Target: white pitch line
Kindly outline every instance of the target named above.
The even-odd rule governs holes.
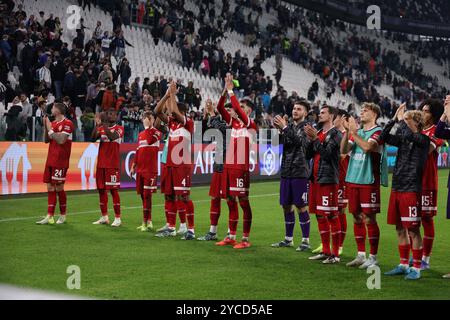
[[[35,216],[31,217],[20,217],[8,218],[0,219],[0,223],[5,222],[10,222],[26,220],[42,218],[42,216]],[[92,211],[87,211],[68,213],[68,216],[80,215],[84,214],[95,213],[99,212],[99,210],[90,210]],[[265,194],[249,196],[249,198],[258,198],[272,196],[277,196],[280,194],[278,193],[274,193],[272,194]],[[143,207],[141,206],[132,206],[130,207],[126,206],[126,207],[122,206],[120,210],[124,210],[139,209]],[[208,202],[211,200],[209,199],[206,199],[202,200],[197,200],[193,202],[195,203],[201,203]],[[162,207],[165,205],[163,204],[155,204],[157,205],[153,205],[153,207]]]

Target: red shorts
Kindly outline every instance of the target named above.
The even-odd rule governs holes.
[[[163,176],[161,184],[161,191],[166,195],[189,195],[191,187],[192,167],[191,165],[184,165],[186,166],[174,167],[165,167],[163,172]]]
[[[138,194],[142,194],[145,190],[150,190],[151,193],[155,193],[157,190],[157,175],[156,173],[152,174],[141,174],[137,173],[136,176],[136,190]]]
[[[313,213],[321,215],[334,215],[338,214],[338,184],[327,184],[311,183],[309,191],[309,207],[310,213]]]
[[[368,214],[376,214],[380,212],[380,185],[362,185],[347,183],[347,193],[349,201],[349,212],[353,214],[357,214],[361,213]]]
[[[211,183],[209,191],[209,196],[213,197],[214,198],[219,198],[221,197],[222,177],[222,173],[220,172],[213,172]]]
[[[221,179],[221,192],[222,198],[226,198],[230,196],[244,197],[249,195],[250,181],[250,175],[249,171],[245,170],[234,169],[224,168]]]
[[[338,207],[340,210],[346,208],[348,204],[347,189],[346,183],[344,182],[340,182],[338,190]]]
[[[97,168],[96,175],[96,179],[97,189],[105,189],[107,190],[112,189],[116,189],[120,188],[120,170],[117,168]]]
[[[389,203],[388,214],[388,224],[399,226],[403,226],[405,228],[411,228],[420,227],[421,219],[420,193],[412,192],[400,192],[392,190],[390,197]]]
[[[421,209],[422,217],[432,217],[436,216],[437,212],[437,190],[424,190],[422,191],[421,202]]]
[[[66,179],[67,170],[69,169],[65,168],[61,168],[46,166],[44,173],[43,180],[44,183],[59,184],[64,184]]]

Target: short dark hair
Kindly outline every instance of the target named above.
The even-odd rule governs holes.
[[[434,124],[437,124],[439,119],[442,115],[444,111],[444,106],[442,102],[440,100],[436,99],[427,99],[423,101],[419,107],[419,110],[423,110],[423,108],[427,105],[428,105],[430,109],[430,113],[432,114]]]
[[[310,109],[311,108],[309,102],[308,102],[305,100],[296,100],[294,104],[295,105],[299,105],[303,106],[306,110],[308,113]]]
[[[337,116],[346,117],[349,115],[348,112],[342,109],[337,109]]]
[[[328,109],[328,112],[333,116],[333,120],[335,120],[335,119],[338,114],[338,109],[335,107],[327,105],[323,105],[321,109],[326,109],[324,108]]]
[[[185,113],[189,110],[188,109],[186,104],[181,102],[177,102],[177,105],[180,112]]]

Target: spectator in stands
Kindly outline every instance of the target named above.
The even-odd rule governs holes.
[[[5,137],[7,141],[19,141],[24,138],[25,138],[26,134],[26,128],[21,120],[19,116],[23,109],[22,108],[19,97],[15,97],[12,102],[12,106],[8,110],[6,117],[7,131],[6,129]]]
[[[111,70],[110,69],[109,65],[104,64],[102,72],[99,74],[98,81],[99,82],[108,83],[112,83],[113,81],[113,75]]]
[[[120,84],[124,84],[129,82],[128,81],[131,76],[131,70],[128,59],[124,58],[123,58],[119,64],[118,68],[117,69],[118,73],[120,76]]]
[[[116,89],[115,85],[111,84],[106,89],[102,95],[101,104],[101,111],[106,111],[110,109],[115,109],[116,107],[117,96],[116,95]]]
[[[95,115],[93,111],[90,107],[87,107],[80,118],[80,120],[82,124],[82,129],[84,136],[84,142],[88,142],[92,139],[90,139],[92,131],[95,125]]]

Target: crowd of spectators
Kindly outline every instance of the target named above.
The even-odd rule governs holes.
[[[300,98],[296,91],[289,93],[280,85],[284,58],[291,59],[324,80],[326,86],[320,89],[317,79],[311,84],[306,97],[312,104],[311,119],[315,118],[323,101],[318,100],[319,90],[325,90],[328,99],[337,91],[344,95],[354,96],[358,102],[370,101],[380,104],[384,116],[390,117],[396,111],[397,103],[378,93],[376,87],[382,83],[392,86],[395,100],[408,102],[411,109],[427,97],[443,97],[448,89],[439,86],[437,78],[427,74],[417,59],[401,63],[399,53],[381,48],[381,44],[375,40],[359,36],[355,30],[343,23],[298,7],[292,11],[275,0],[263,2],[248,0],[237,0],[235,10],[230,10],[230,0],[223,0],[220,12],[212,0],[198,1],[199,15],[187,9],[184,0],[159,0],[95,1],[106,10],[111,10],[113,30],[104,30],[100,21],[94,26],[86,26],[82,18],[72,43],[66,43],[61,40],[63,29],[59,18],[50,13],[40,12],[38,17],[27,13],[21,5],[11,5],[9,14],[0,19],[0,80],[2,84],[0,100],[4,100],[4,113],[8,130],[4,133],[6,140],[42,139],[42,117],[49,113],[52,101],[61,100],[67,105],[67,117],[73,121],[77,129],[75,139],[88,142],[96,113],[114,107],[125,126],[125,142],[135,141],[142,126],[140,119],[142,112],[153,109],[172,79],[157,75],[150,75],[144,79],[133,78],[125,47],[134,45],[124,38],[122,26],[134,22],[149,25],[156,46],[160,40],[174,44],[181,50],[183,66],[209,76],[224,78],[229,71],[238,79],[240,94],[255,105],[253,116],[260,127],[270,127],[273,115],[290,114],[294,101]],[[438,40],[423,42],[409,42],[394,33],[387,34],[421,58],[430,56],[443,65],[448,64],[449,44]],[[195,120],[202,120],[202,98],[199,90],[188,78],[186,87],[178,78],[178,100],[188,103],[190,116]],[[246,45],[258,48],[256,57],[249,57],[238,50],[233,53],[224,51],[221,43],[227,31],[235,31],[243,35]],[[277,23],[264,28],[259,24],[264,10],[277,16]],[[260,65],[271,56],[275,57],[276,74],[267,75]],[[343,42],[336,41],[332,29],[346,36]],[[90,11],[92,1],[80,1],[79,5]],[[287,37],[287,28],[297,29],[294,37]],[[85,29],[92,29],[92,39],[86,39]],[[353,113],[355,105],[339,106]],[[17,84],[13,84],[10,71],[17,75]],[[4,127],[0,126],[0,137]],[[300,41],[305,37],[309,42]]]
[[[153,110],[160,97],[164,95],[171,78],[150,75],[144,79],[132,77],[130,63],[126,56],[126,45],[132,46],[123,36],[122,25],[123,17],[117,20],[118,13],[113,14],[113,30],[104,30],[100,21],[94,26],[86,26],[81,18],[75,37],[71,43],[62,42],[61,37],[63,30],[59,17],[55,17],[52,13],[39,12],[39,18],[26,12],[21,4],[15,7],[14,2],[9,2],[8,14],[0,18],[0,126],[0,138],[13,141],[20,140],[42,141],[43,116],[50,116],[52,103],[57,100],[63,102],[67,107],[67,118],[73,121],[76,129],[74,136],[74,141],[89,141],[94,124],[95,113],[113,108],[119,113],[119,120],[125,125],[125,142],[136,141],[138,132],[142,129],[141,116],[144,111]],[[193,82],[188,82],[186,86],[179,80],[178,87],[178,99],[188,104],[193,111],[201,115],[200,107],[202,99],[199,89],[194,87]],[[91,39],[86,38],[85,29],[93,30]],[[91,3],[81,2],[88,10]]]
[[[395,100],[410,102],[411,109],[428,96],[441,97],[445,96],[447,89],[439,85],[437,78],[426,73],[416,58],[408,62],[400,62],[399,52],[391,50],[381,49],[381,42],[357,35],[357,31],[341,22],[298,7],[293,10],[286,7],[275,0],[269,0],[263,3],[250,0],[236,0],[236,9],[230,10],[230,0],[225,0],[219,13],[214,0],[204,0],[197,2],[199,10],[197,15],[187,9],[183,0],[155,1],[133,0],[130,6],[132,17],[136,22],[150,25],[156,43],[160,39],[176,45],[180,48],[183,66],[197,70],[205,75],[216,76],[223,79],[226,73],[231,71],[239,81],[241,90],[245,96],[255,95],[255,103],[262,106],[263,111],[271,111],[273,104],[268,101],[267,96],[287,96],[280,84],[282,73],[282,58],[288,58],[304,67],[323,79],[327,85],[324,89],[329,99],[338,89],[343,95],[352,95],[360,102],[367,101],[383,103],[386,117],[396,109],[396,103],[379,94],[375,88],[381,84],[392,85]],[[406,50],[416,54],[420,59],[431,55],[440,65],[447,65],[449,49],[448,41],[438,40],[422,42],[408,42],[397,37],[406,46]],[[259,54],[250,60],[245,54],[225,52],[220,43],[226,31],[235,31],[243,35],[245,44],[259,47]],[[274,55],[276,63],[276,71],[273,75],[276,85],[276,90],[270,77],[264,74],[261,64]],[[263,11],[277,15],[277,24],[261,28],[260,21]],[[343,43],[337,42],[331,30],[336,30],[348,36]],[[307,95],[308,100],[314,101],[320,89],[311,87]],[[287,28],[298,30],[293,38],[287,36]],[[300,40],[301,36],[310,40],[314,47]],[[196,33],[194,26],[194,20],[198,21],[199,27]],[[252,9],[245,14],[244,8]],[[388,33],[392,38],[397,35]]]

